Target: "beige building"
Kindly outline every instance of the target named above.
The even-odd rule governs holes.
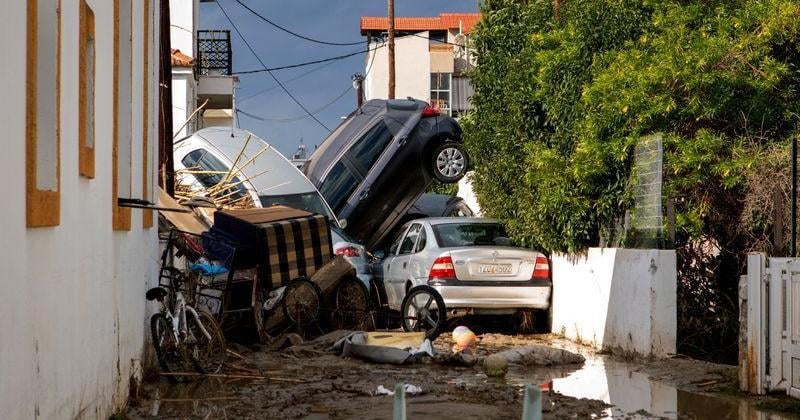
[[[444,13],[435,17],[396,17],[395,22],[396,37],[395,58],[396,85],[395,98],[409,97],[424,100],[455,117],[469,109],[472,92],[466,73],[475,63],[473,51],[469,46],[469,33],[480,19],[480,13],[457,14],[453,13]],[[388,97],[388,50],[386,43],[388,24],[388,17],[362,17],[360,23],[361,34],[368,38],[370,51],[367,55],[364,89],[366,99],[383,98]]]

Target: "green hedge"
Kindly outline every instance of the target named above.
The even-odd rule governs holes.
[[[551,1],[487,0],[482,5],[483,18],[471,37],[478,54],[478,65],[472,73],[474,109],[462,120],[466,144],[476,173],[474,181],[477,196],[486,214],[506,221],[514,238],[547,251],[579,251],[597,244],[601,228],[613,224],[630,205],[629,183],[633,149],[639,136],[654,132],[665,132],[665,193],[677,201],[678,233],[686,240],[710,237],[728,241],[748,232],[747,223],[739,218],[748,189],[747,180],[760,159],[767,159],[771,143],[785,143],[796,131],[800,102],[799,50],[800,8],[795,0],[742,1],[696,1],[562,0],[557,17]]]

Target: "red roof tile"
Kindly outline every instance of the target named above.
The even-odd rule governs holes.
[[[193,67],[195,63],[195,59],[187,55],[182,53],[179,49],[171,49],[172,54],[171,63],[173,67]]]
[[[400,31],[415,31],[461,29],[465,33],[470,32],[475,25],[480,19],[481,15],[478,13],[443,13],[436,17],[395,17],[395,30]],[[383,31],[388,30],[389,21],[387,17],[366,17],[361,17],[360,24],[361,33],[364,35],[370,31]]]

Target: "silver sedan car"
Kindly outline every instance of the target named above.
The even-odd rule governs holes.
[[[398,310],[406,293],[412,286],[429,285],[442,295],[449,317],[456,317],[471,314],[513,314],[521,309],[549,310],[552,287],[549,263],[546,256],[530,249],[512,246],[504,228],[497,220],[483,218],[421,218],[407,223],[402,227],[385,252],[377,252],[375,257],[382,258],[373,264],[373,272],[385,292],[386,304],[392,309]]]

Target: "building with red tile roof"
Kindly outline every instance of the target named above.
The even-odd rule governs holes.
[[[449,115],[458,116],[470,109],[473,91],[468,78],[468,70],[475,65],[474,49],[470,48],[469,35],[482,16],[478,13],[444,13],[431,17],[395,17],[395,29],[397,33],[395,40],[395,69],[396,77],[395,98],[411,97],[426,101]],[[369,41],[369,51],[366,58],[363,86],[366,99],[388,97],[388,58],[386,44],[386,34],[389,22],[388,17],[361,17],[360,22],[360,31]]]
[[[436,17],[395,17],[395,30],[408,32],[427,31],[438,31],[459,30],[464,33],[469,33],[481,18],[480,13],[443,13]],[[389,22],[388,17],[361,17],[360,22],[361,35],[366,35],[371,32],[377,31],[379,32],[388,30]]]

